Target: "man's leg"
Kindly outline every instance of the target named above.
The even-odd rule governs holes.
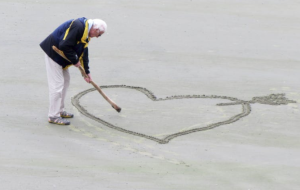
[[[64,85],[62,92],[62,96],[60,110],[60,116],[64,118],[73,118],[74,116],[73,114],[69,113],[64,110],[64,105],[65,105],[64,103],[68,87],[69,87],[70,80],[70,76],[69,71],[68,69],[64,70],[63,69]]]
[[[60,112],[66,111],[64,109],[65,104],[64,106],[64,103],[65,99],[68,87],[69,87],[70,81],[70,77],[69,70],[67,69],[65,70],[63,70],[64,83],[62,93],[62,97],[60,107]]]
[[[60,110],[62,98],[62,93],[64,85],[64,81],[63,70],[61,66],[55,62],[47,55],[45,55],[45,59],[47,72],[49,91],[49,101],[50,99],[49,106],[49,110],[48,117],[55,118],[61,117],[60,116]]]

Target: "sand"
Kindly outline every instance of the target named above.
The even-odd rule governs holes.
[[[185,1],[181,0],[141,1],[98,1],[13,0],[0,2],[2,32],[1,41],[2,73],[0,77],[0,116],[1,120],[0,129],[0,188],[8,190],[23,189],[101,190],[132,189],[154,190],[183,189],[195,190],[208,189],[214,190],[267,189],[300,189],[300,167],[299,114],[300,92],[298,40],[300,36],[298,24],[300,4],[296,1],[243,1],[199,0]],[[81,17],[101,18],[108,23],[108,33],[97,39],[92,39],[89,46],[91,75],[95,83],[103,87],[103,91],[122,108],[121,113],[116,112],[92,87],[83,80],[79,71],[74,67],[70,68],[71,83],[66,100],[66,109],[75,115],[68,127],[55,125],[47,123],[48,101],[48,90],[44,54],[39,46],[40,42],[65,20]]]

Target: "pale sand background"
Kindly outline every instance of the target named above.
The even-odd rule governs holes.
[[[300,129],[299,104],[300,100],[299,75],[300,3],[295,0],[254,0],[248,1],[226,0],[193,0],[111,1],[89,0],[85,1],[33,0],[0,0],[1,28],[1,51],[0,136],[0,189],[11,190],[27,189],[36,190],[60,189],[64,190],[121,189],[133,190],[182,189],[194,190],[209,189],[235,190],[300,189]],[[285,93],[289,99],[296,100],[297,104],[277,106],[254,104],[250,115],[237,122],[204,132],[200,132],[173,139],[170,143],[162,145],[152,141],[115,131],[80,114],[71,104],[71,97],[92,86],[83,81],[77,69],[71,68],[71,84],[67,99],[67,108],[76,115],[70,126],[55,126],[47,123],[48,91],[43,51],[39,47],[39,43],[60,24],[66,20],[83,16],[104,19],[108,24],[108,33],[98,39],[93,39],[90,43],[90,62],[93,79],[97,84],[104,85],[122,84],[147,88],[160,98],[172,95],[187,95],[200,94],[230,96],[249,101],[253,96],[263,96],[273,93]],[[213,106],[223,101],[202,100],[181,102],[177,101],[168,101],[160,105],[156,104],[137,92],[108,89],[105,91],[124,109],[120,115],[116,112],[95,92],[88,94],[82,98],[82,105],[99,117],[104,117],[114,124],[160,137],[175,131],[203,126],[229,117],[240,110],[241,106],[223,107]]]

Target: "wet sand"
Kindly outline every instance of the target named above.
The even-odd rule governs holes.
[[[163,189],[231,189],[300,189],[299,104],[300,100],[298,40],[300,36],[298,24],[300,5],[295,1],[262,1],[241,2],[232,0],[226,1],[194,1],[169,0],[144,2],[138,1],[90,1],[86,2],[72,1],[0,1],[2,31],[1,40],[2,73],[0,77],[1,85],[0,101],[1,109],[0,140],[0,187],[7,190],[20,189],[104,189]],[[48,92],[44,55],[39,46],[40,42],[65,20],[82,16],[93,18],[101,18],[108,23],[108,33],[97,39],[92,39],[89,46],[91,73],[94,81],[102,86],[104,92],[123,109],[119,114],[88,84],[84,81],[76,68],[70,68],[71,82],[66,101],[67,110],[75,114],[69,127],[47,124]],[[88,92],[79,98],[81,92]]]

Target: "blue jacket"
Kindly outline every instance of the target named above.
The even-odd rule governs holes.
[[[90,38],[88,38],[88,23],[86,18],[82,17],[74,20],[68,20],[62,24],[56,29],[44,40],[40,44],[40,46],[49,57],[54,61],[60,65],[65,69],[66,69],[73,64],[79,63],[77,62],[80,61],[82,66],[85,70],[88,75],[90,73],[89,68],[88,49],[88,45]],[[52,49],[53,45],[60,49],[71,62],[71,63],[63,58]]]

